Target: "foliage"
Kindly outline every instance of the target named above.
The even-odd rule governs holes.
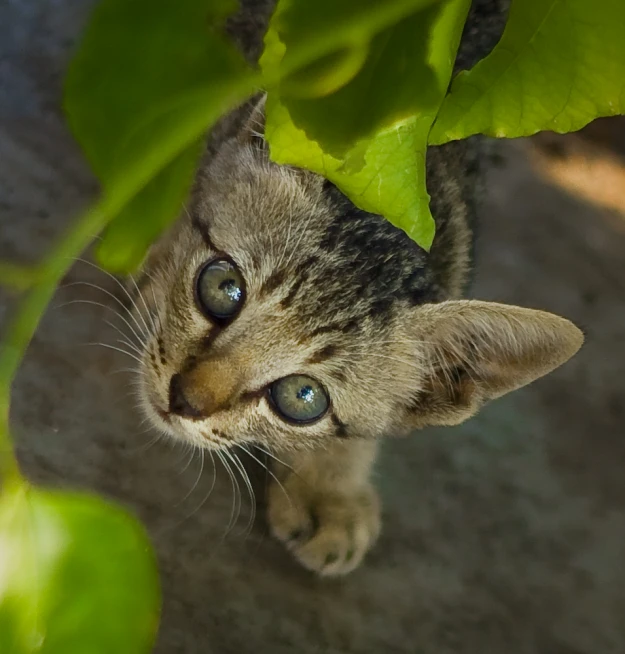
[[[456,77],[442,106],[430,137],[430,143],[439,144],[480,133],[496,137],[515,137],[532,135],[544,129],[562,133],[578,130],[595,118],[625,113],[625,2],[621,0],[514,0],[503,37],[492,53],[470,71],[461,73]]]
[[[67,119],[102,185],[101,197],[36,268],[0,261],[0,279],[25,296],[6,331],[0,357],[0,651],[13,653],[142,652],[151,648],[158,612],[158,588],[153,554],[142,529],[125,511],[92,497],[34,490],[21,476],[9,439],[9,402],[12,379],[48,301],[72,260],[105,228],[97,256],[106,267],[116,272],[134,269],[155,237],[175,217],[189,188],[205,132],[227,111],[262,87],[268,92],[266,134],[273,160],[320,172],[336,183],[358,206],[384,215],[427,249],[434,235],[425,183],[425,147],[480,133],[511,138],[544,129],[575,130],[594,118],[625,111],[625,3],[621,0],[514,0],[505,36],[488,57],[450,82],[454,58],[470,0],[281,0],[271,22],[259,71],[249,66],[223,34],[224,21],[234,7],[230,0],[101,0],[69,71],[66,90]]]
[[[221,33],[222,22],[233,7],[230,0],[180,0],[174,3],[167,0],[105,0],[97,8],[69,70],[66,85],[65,105],[69,123],[102,185],[105,197],[114,198],[124,195],[123,205],[115,217],[99,250],[100,259],[111,269],[121,271],[137,267],[150,243],[176,214],[188,190],[198,156],[201,136],[221,115],[253,91],[254,73],[234,47]]]
[[[158,609],[158,580],[149,541],[142,527],[124,511],[110,506],[100,499],[83,495],[36,490],[27,486],[19,486],[5,490],[0,502],[0,639],[0,651],[12,654],[49,653],[81,654],[88,652],[95,654],[135,654],[149,651],[156,633]]]
[[[325,175],[363,209],[383,215],[428,249],[434,236],[434,222],[428,210],[429,199],[425,185],[425,154],[429,132],[448,85],[461,32],[470,4],[469,0],[414,2],[413,12],[382,30],[380,22],[367,25],[369,30],[343,30],[343,41],[336,42],[339,63],[335,54],[326,65],[306,74],[283,75],[284,81],[271,89],[268,96],[266,133],[273,161],[296,165]],[[286,3],[286,10],[275,15],[266,38],[266,47],[261,63],[265,77],[277,78],[282,63],[305,37],[310,25]],[[388,3],[384,8],[389,12],[393,3]],[[359,69],[352,66],[353,60],[360,64]]]

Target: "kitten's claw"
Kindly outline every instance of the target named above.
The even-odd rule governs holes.
[[[371,485],[349,492],[320,492],[306,486],[304,482],[292,473],[281,486],[274,482],[269,490],[268,518],[272,532],[292,553],[303,566],[323,576],[335,576],[347,574],[356,568],[377,539],[380,529],[380,505],[375,489]]]

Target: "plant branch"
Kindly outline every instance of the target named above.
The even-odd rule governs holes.
[[[9,414],[11,386],[19,364],[31,340],[45,308],[49,302],[60,280],[77,256],[85,249],[114,213],[110,202],[104,199],[84,215],[80,221],[69,230],[38,268],[37,283],[33,283],[21,303],[14,318],[8,327],[0,352],[0,454],[2,458],[0,465],[7,476],[15,476],[19,469],[11,446],[9,432]],[[8,272],[9,267],[3,269]],[[26,282],[25,276],[21,279]]]
[[[17,473],[18,467],[11,445],[9,425],[9,412],[11,387],[18,367],[35,332],[45,308],[50,301],[60,281],[74,261],[111,220],[140,192],[153,177],[210,127],[226,109],[230,109],[250,95],[258,80],[253,76],[247,76],[232,83],[221,106],[210,105],[213,89],[204,89],[189,98],[200,107],[211,107],[212,111],[198,111],[182,125],[163,136],[158,154],[147,157],[118,179],[114,192],[108,192],[66,233],[37,269],[37,280],[27,291],[6,331],[0,350],[0,471],[8,475]]]

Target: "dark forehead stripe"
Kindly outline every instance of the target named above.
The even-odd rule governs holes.
[[[260,296],[266,296],[271,294],[284,285],[287,280],[287,271],[284,269],[277,269],[266,279],[260,289]]]
[[[195,213],[192,217],[192,225],[195,230],[198,231],[206,247],[216,252],[220,252],[213,242],[210,235],[210,231],[208,226],[205,222],[201,221],[199,217]]]
[[[383,218],[360,210],[353,206],[338,201],[338,210],[344,209],[328,226],[320,242],[320,249],[339,254],[338,260],[342,263],[340,273],[349,279],[353,292],[366,299],[379,302],[387,298],[406,299],[416,291],[423,293],[428,288],[428,255],[402,231],[396,228]]]
[[[316,243],[309,243],[306,252],[298,253],[296,264],[287,274],[291,287],[282,304],[283,308],[294,307],[302,321],[307,322],[309,338],[336,331],[346,332],[369,320],[384,326],[401,304],[410,306],[440,300],[438,287],[434,282],[428,254],[400,230],[381,217],[358,209],[329,183],[325,190],[330,217],[320,228]]]
[[[316,255],[311,255],[296,264],[294,268],[289,275],[292,283],[286,296],[282,299],[281,304],[283,309],[289,308],[298,296],[300,289],[304,284],[313,274],[314,268],[319,262],[319,257]],[[317,293],[323,289],[316,288]]]
[[[289,308],[293,303],[299,291],[305,280],[304,276],[295,279],[294,283],[291,286],[286,296],[281,300],[280,304],[283,309]]]
[[[307,363],[312,365],[321,363],[337,355],[339,350],[337,346],[333,344],[328,344],[318,350],[314,353],[307,359]]]
[[[337,333],[346,334],[358,330],[359,326],[359,321],[355,319],[351,319],[346,321],[339,321],[327,323],[315,328],[308,334],[309,338],[313,338],[320,335],[325,334]]]

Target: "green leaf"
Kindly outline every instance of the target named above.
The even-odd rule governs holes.
[[[203,141],[188,147],[163,169],[137,194],[108,227],[106,236],[96,249],[97,258],[108,270],[122,272],[138,268],[144,259],[145,253],[151,244],[175,217],[179,216],[181,208],[189,192],[201,150],[204,146]]]
[[[296,126],[302,128],[310,139],[317,141],[324,151],[337,157],[343,157],[358,141],[413,115],[416,111],[440,100],[436,78],[427,61],[429,30],[432,21],[440,7],[440,0],[368,0],[356,2],[352,0],[326,0],[322,9],[302,0],[281,0],[270,24],[261,63],[266,84],[277,89]],[[422,10],[433,6],[428,14]],[[312,58],[305,61],[303,53]]]
[[[141,257],[147,243],[179,213],[180,205],[175,202],[184,197],[190,181],[187,173],[200,136],[224,113],[253,92],[256,76],[233,45],[221,33],[221,23],[234,6],[231,0],[179,0],[173,3],[168,0],[102,0],[95,10],[80,47],[71,65],[66,82],[65,106],[69,123],[101,183],[105,194],[118,194],[120,186],[133,186],[131,196],[143,191],[111,227],[111,243],[106,233],[100,250],[104,263],[118,270],[131,269]],[[126,239],[130,242],[120,249],[119,244]],[[159,178],[148,185],[159,173]]]
[[[425,184],[425,153],[428,134],[448,84],[461,32],[470,4],[469,0],[452,0],[433,5],[406,17],[399,23],[387,27],[367,47],[367,57],[359,72],[342,88],[330,95],[305,99],[283,92],[282,84],[269,91],[266,108],[266,133],[272,159],[278,163],[296,165],[323,175],[334,183],[360,208],[384,216],[426,249],[430,247],[434,234],[434,222],[429,210],[429,199]],[[281,57],[287,58],[288,50],[280,40],[279,30],[275,27],[269,31],[261,64],[264,70],[275,71]],[[298,47],[294,38],[293,51]]]
[[[430,143],[438,144],[479,133],[499,137],[528,136],[544,129],[562,133],[579,129],[597,117],[625,113],[625,1],[618,0],[513,0],[510,15],[503,37],[492,53],[471,70],[458,74],[442,107],[430,137]]]
[[[301,67],[308,67],[330,55],[367,46],[372,37],[438,0],[317,0],[313,3],[306,0],[279,0],[276,10],[271,20],[262,65],[266,84],[270,87],[289,76],[296,76]],[[331,75],[333,66],[322,66],[321,70]],[[337,63],[329,59],[328,64]]]
[[[126,512],[92,496],[37,490],[22,485],[16,489],[6,490],[0,501],[0,651],[9,654],[137,654],[151,651],[157,630],[160,599],[154,554],[143,528]]]
[[[288,92],[292,85],[279,84],[280,95],[295,125],[305,131],[308,138],[319,143],[325,152],[338,158],[345,157],[348,151],[360,140],[369,138],[375,133],[391,127],[420,113],[436,111],[446,87],[441,89],[427,58],[429,31],[440,10],[439,5],[435,6],[408,18],[376,35],[365,52],[365,59],[359,71],[343,86],[334,92],[323,96],[303,99]]]

